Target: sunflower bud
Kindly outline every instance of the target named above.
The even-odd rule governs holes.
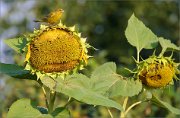
[[[142,82],[144,84],[149,87],[155,88],[159,88],[164,87],[170,83],[173,79],[173,77],[175,74],[175,63],[170,59],[162,57],[163,58],[152,57],[140,63],[141,64],[139,72],[139,78]]]

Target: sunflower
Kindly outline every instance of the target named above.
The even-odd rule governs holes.
[[[80,69],[85,65],[87,64],[87,60],[89,56],[87,54],[87,50],[88,44],[86,43],[86,39],[81,37],[81,34],[76,31],[74,27],[67,27],[61,23],[59,23],[59,24],[55,26],[51,26],[41,25],[41,26],[39,30],[34,30],[34,33],[32,34],[28,37],[29,41],[27,45],[26,58],[25,60],[27,63],[26,69],[32,70],[33,72],[48,73],[66,73],[75,70]]]
[[[169,57],[159,57],[153,56],[139,63],[139,67],[138,76],[140,80],[141,80],[143,84],[151,88],[159,88],[164,87],[173,82],[173,78],[176,77],[176,72],[178,64],[177,64]]]

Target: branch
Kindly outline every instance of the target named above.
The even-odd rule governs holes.
[[[126,115],[132,108],[141,103],[143,102],[141,101],[139,101],[133,104],[125,111],[124,115]]]

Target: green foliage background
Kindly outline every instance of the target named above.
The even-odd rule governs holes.
[[[34,19],[41,18],[52,10],[60,7],[65,10],[62,20],[68,26],[76,25],[83,36],[88,38],[88,43],[98,49],[98,51],[91,50],[89,54],[94,56],[94,58],[90,59],[88,66],[83,72],[88,75],[99,65],[107,61],[114,61],[118,66],[118,73],[128,76],[128,72],[123,70],[124,67],[133,68],[135,65],[132,56],[136,57],[136,49],[129,44],[128,43],[125,37],[125,29],[127,26],[128,20],[133,12],[141,20],[158,36],[162,36],[165,38],[170,39],[174,44],[180,45],[179,26],[179,12],[180,3],[175,0],[170,1],[162,0],[153,1],[145,0],[138,0],[134,1],[130,0],[125,1],[95,0],[24,0],[2,0],[0,6],[7,4],[6,8],[1,6],[1,12],[8,11],[1,17],[0,22],[1,26],[0,31],[1,40],[12,38],[27,32],[32,32],[34,28],[38,28],[38,24],[33,22]],[[36,102],[39,106],[45,106],[44,97],[41,91],[36,83],[26,80],[20,80],[14,79],[0,73],[0,117],[5,118],[9,107],[15,101],[20,98],[30,98]],[[129,113],[129,117],[168,117],[170,118],[177,117],[161,108],[159,108],[149,103],[145,103],[136,107]],[[71,112],[74,117],[84,116],[93,117],[109,117],[109,115],[106,108],[102,107],[95,107],[83,104],[80,105],[78,102],[73,102],[70,108]],[[174,87],[171,87],[158,93],[161,99],[170,103],[175,107],[180,108],[180,83],[176,82]],[[14,63],[21,64],[23,63],[23,57],[11,51],[1,52],[0,54],[2,57],[2,53],[6,53],[8,55],[12,54],[12,58],[15,60]],[[60,96],[56,102],[62,106],[67,99],[67,96],[59,95]],[[143,50],[140,55],[145,59],[154,51],[147,50]],[[179,53],[174,53],[175,62],[179,62]],[[117,110],[111,109],[115,117],[119,114]],[[133,103],[137,99],[137,95],[129,100]],[[123,101],[119,98],[115,98],[119,103]],[[160,52],[160,48],[157,48],[156,53]]]

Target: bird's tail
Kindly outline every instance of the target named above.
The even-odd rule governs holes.
[[[35,22],[43,22],[43,20],[32,20]]]

